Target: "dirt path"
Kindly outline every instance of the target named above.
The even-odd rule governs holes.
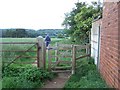
[[[68,80],[71,74],[72,73],[58,73],[58,76],[54,79],[51,81],[47,81],[44,86],[43,88],[63,88],[65,84]]]

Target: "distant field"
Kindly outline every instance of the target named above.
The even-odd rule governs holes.
[[[0,38],[2,41],[3,42],[36,42],[38,40],[35,38]],[[63,39],[60,38],[51,38],[52,41],[54,42],[55,41],[59,41],[64,39],[62,38]]]
[[[36,38],[1,38],[2,40],[2,42],[35,42],[36,40]]]

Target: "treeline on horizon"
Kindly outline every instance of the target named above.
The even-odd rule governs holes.
[[[40,36],[45,37],[48,33],[50,37],[61,37],[61,38],[65,36],[65,34],[64,29],[40,29],[36,31],[37,30],[29,29],[0,29],[2,31],[2,35],[0,35],[0,37],[5,38],[11,37],[14,38],[28,38],[26,37],[34,38]]]

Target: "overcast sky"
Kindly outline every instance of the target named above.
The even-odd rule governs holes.
[[[74,5],[78,0],[4,0],[0,0],[0,28],[18,28],[35,29],[57,29],[64,28],[61,25],[64,19],[64,13],[69,12],[70,12],[75,5]],[[84,0],[80,0],[78,1],[86,1]],[[93,1],[98,1],[96,0],[92,0]],[[91,0],[87,0],[90,2]]]

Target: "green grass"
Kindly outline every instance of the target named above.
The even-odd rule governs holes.
[[[35,38],[1,38],[2,42],[36,42],[38,40]],[[51,38],[51,41],[53,42],[50,42],[54,44],[56,41],[60,41],[64,39],[62,38]]]
[[[19,55],[26,56],[33,56],[33,57],[37,56],[36,53],[37,52],[25,52],[27,53],[19,52],[11,52],[13,53],[9,52],[3,52],[2,55],[2,61],[11,61],[17,57],[15,56],[21,56]],[[5,45],[6,44],[2,45],[2,50],[25,50],[29,49],[32,45],[33,44],[9,44]],[[2,42],[37,42],[36,38],[2,38]],[[21,58],[23,57],[19,58],[19,59],[15,61],[18,62],[34,62],[35,60],[36,59],[28,58]],[[52,40],[51,44],[53,45],[57,42],[61,41],[62,39],[55,38],[51,38]],[[35,47],[34,46],[31,50],[37,51],[37,48]],[[4,58],[7,57],[9,58]],[[5,63],[4,65],[6,65]]]
[[[37,52],[3,52],[2,55],[2,61],[5,62],[10,62],[16,58],[16,57],[21,56],[33,56],[33,57],[37,56],[36,53]],[[3,45],[2,48],[4,50],[23,50],[24,51],[30,48],[32,45],[24,45],[26,44],[23,45],[19,44],[21,45],[15,44],[16,45],[12,45],[6,44],[8,45]],[[18,59],[14,62],[31,62],[31,63],[35,62],[35,59],[29,58],[30,57],[24,58],[26,57],[22,57]],[[34,46],[31,50],[37,51],[37,50]],[[7,65],[7,63],[5,63],[2,65]]]
[[[2,88],[15,88],[17,90],[17,88],[39,88],[43,86],[44,82],[44,81],[49,79],[50,80],[55,76],[54,73],[49,72],[46,70],[38,69],[37,67],[29,66],[23,66],[21,67],[19,66],[12,65],[8,67],[3,69],[3,71],[2,78],[3,76],[2,84]]]
[[[2,42],[33,42],[37,41],[36,38],[2,38]]]
[[[3,77],[3,87],[6,88],[13,88],[11,87],[18,88],[31,88],[38,87],[38,86],[42,87],[43,84],[46,79],[52,79],[54,76],[54,74],[47,71],[43,71],[36,68],[32,67],[32,65],[22,65],[12,64],[12,65],[8,67],[8,68],[4,70]],[[88,62],[85,57],[85,59],[81,60],[77,62],[76,74],[72,75],[66,84],[64,88],[107,88],[107,86],[100,76],[99,72],[97,71],[96,67],[91,60]],[[3,42],[16,42],[14,41],[21,42],[27,42],[25,41],[31,42],[36,41],[36,38],[2,38]],[[64,39],[60,39],[52,38],[52,40],[51,45],[55,45],[56,41],[57,42],[65,44],[73,44],[75,43],[69,40]],[[23,45],[20,45],[16,46],[8,46],[3,46],[3,49],[14,49],[15,50],[21,49],[23,50],[30,47],[29,45],[21,46]],[[7,56],[8,55],[13,56],[23,54],[21,53],[8,53],[4,54]],[[29,58],[25,58],[23,59],[22,59],[17,60],[21,62],[28,61],[33,61]],[[34,56],[36,54],[32,53],[27,53],[24,55],[30,55]],[[63,56],[62,60],[71,60],[71,58],[64,58]],[[53,55],[56,53],[53,51],[51,51],[52,55]],[[82,51],[78,51],[78,56],[81,52]],[[52,61],[55,61],[55,58],[52,58]],[[40,76],[42,77],[38,77],[38,75],[42,75]],[[78,43],[80,42],[76,43],[74,44],[80,44]],[[63,66],[67,66],[65,65],[60,65]],[[41,72],[45,72],[43,73],[41,74]],[[48,64],[48,60],[47,63],[45,64]],[[35,50],[35,48],[32,49]],[[65,51],[60,51],[63,52]],[[84,55],[84,50],[83,53]],[[40,78],[42,79],[37,79]],[[8,60],[10,60],[9,58]],[[47,55],[46,56],[47,58]]]
[[[38,67],[33,67],[30,63],[29,65],[27,64],[11,64],[11,65],[7,67],[3,67],[2,72],[3,72],[2,75],[3,79],[2,80],[2,87],[5,88],[17,88],[15,89],[20,88],[37,88],[37,87],[39,88],[43,86],[45,80],[51,79],[55,76],[54,73],[51,73],[46,70],[42,70],[37,68]],[[20,55],[27,56],[36,56],[36,52],[29,52],[25,53],[21,52],[3,52],[2,55],[2,61],[11,61],[15,59],[15,57]],[[36,42],[36,38],[2,38],[2,42]],[[21,45],[3,45],[2,48],[4,50],[26,50],[32,46],[30,45],[23,45],[19,44]],[[36,59],[26,58],[21,58],[15,61],[16,62],[34,62],[35,60]],[[54,41],[50,44],[53,44],[58,41],[61,41],[58,39],[51,39]],[[36,50],[36,47],[33,47],[32,50]],[[3,66],[9,64],[7,63],[5,64],[1,65]],[[4,57],[8,57],[8,58],[4,58]],[[12,58],[9,58],[10,56]]]
[[[71,76],[67,83],[65,84],[64,89],[69,88],[108,88],[108,87],[104,81],[100,76],[99,72],[97,71],[96,67],[93,63],[91,59],[91,61],[88,61],[85,59],[81,60],[80,60],[77,65],[76,72],[75,74]]]

